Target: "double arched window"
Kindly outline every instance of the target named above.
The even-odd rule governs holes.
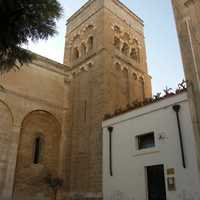
[[[35,138],[34,144],[34,148],[33,161],[34,164],[39,164],[42,160],[44,152],[44,140],[43,136],[39,136]]]
[[[80,43],[80,47],[79,44],[77,47],[77,45],[72,48],[72,59],[73,61],[78,59],[87,55],[87,53],[91,51],[93,49],[94,43],[94,37],[92,36],[90,36],[87,41],[88,42],[84,42]]]
[[[129,43],[130,42],[126,42],[130,40],[130,38],[128,34],[126,32],[124,35],[124,38],[126,38],[126,41],[121,44],[121,40],[118,38],[120,37],[114,36],[114,46],[117,50],[121,50],[121,51],[124,55],[128,56],[135,61],[139,63],[140,61],[140,50],[139,45],[137,40],[135,40],[131,43],[133,43],[132,48],[130,48]]]

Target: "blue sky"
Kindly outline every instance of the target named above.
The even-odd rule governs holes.
[[[120,0],[141,18],[144,20],[145,28],[145,33],[147,53],[147,61],[150,74],[152,77],[153,94],[161,91],[167,86],[172,88],[176,88],[178,83],[184,78],[183,69],[178,41],[171,2],[171,0]],[[40,41],[34,44],[33,43],[29,44],[28,48],[33,51],[44,56],[62,63],[63,61],[64,48],[65,26],[66,19],[69,17],[84,4],[88,0],[59,0],[63,6],[64,10],[64,14],[63,19],[59,20],[57,29],[58,33],[54,38],[51,38],[47,41]]]

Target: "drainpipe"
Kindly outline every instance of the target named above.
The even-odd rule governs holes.
[[[112,138],[113,126],[112,128],[111,126],[107,128],[109,132],[109,166],[110,176],[113,176],[112,159]]]
[[[176,114],[177,122],[179,133],[180,146],[181,148],[182,162],[183,168],[186,168],[185,156],[184,151],[183,141],[181,127],[180,122],[179,113],[181,106],[179,105],[174,105],[173,107],[173,111],[174,110]]]

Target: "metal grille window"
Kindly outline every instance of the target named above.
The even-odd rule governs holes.
[[[154,132],[150,132],[152,133],[149,133],[137,136],[138,148],[140,150],[144,149],[151,148],[155,147],[155,141]]]

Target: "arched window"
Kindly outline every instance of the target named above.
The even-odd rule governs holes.
[[[119,27],[116,25],[114,26],[114,30],[116,33],[120,33],[121,32]]]
[[[129,41],[130,39],[130,37],[128,33],[124,33],[124,36],[123,37],[125,41]]]
[[[124,43],[122,49],[122,53],[126,55],[130,54],[129,53],[129,47],[127,43]]]
[[[90,62],[88,65],[89,68],[92,68],[93,66],[92,62],[91,64]]]
[[[34,142],[34,152],[33,163],[36,164],[40,163],[42,159],[44,147],[44,141],[43,137],[40,136],[36,138]]]
[[[140,50],[141,49],[137,48],[137,61],[139,64],[140,60]]]
[[[118,63],[116,63],[115,66],[117,70],[121,70],[121,65]]]
[[[137,40],[135,39],[133,39],[133,44],[134,46],[138,46],[139,44]]]
[[[131,50],[130,57],[135,60],[137,60],[137,53],[136,48],[132,48]]]
[[[86,46],[83,42],[81,45],[81,56],[85,56],[86,54]]]
[[[131,74],[133,75],[133,79],[136,80],[137,80],[137,74],[135,73]]]
[[[94,41],[93,36],[90,36],[88,40],[88,50],[92,50],[93,49],[93,45]]]
[[[131,50],[130,57],[136,61],[137,62],[139,62],[140,58],[140,54],[139,56],[140,52],[139,54],[139,48],[132,48]]]
[[[85,30],[87,32],[88,32],[94,29],[94,26],[91,24],[87,26]]]
[[[79,51],[77,47],[75,47],[73,51],[73,57],[74,59],[78,59],[79,57]]]
[[[141,76],[139,79],[139,88],[141,96],[141,97],[142,102],[145,98],[145,85],[144,80]]]
[[[120,39],[116,37],[114,37],[114,46],[117,48],[115,49],[120,49]]]

